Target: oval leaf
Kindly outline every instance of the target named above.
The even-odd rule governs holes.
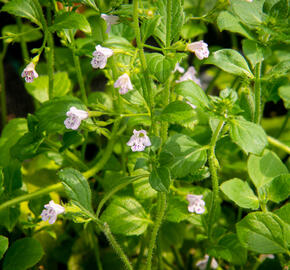
[[[168,192],[169,190],[171,179],[170,172],[168,168],[166,167],[161,167],[159,168],[153,168],[149,178],[149,182],[152,188],[158,191],[163,192]]]

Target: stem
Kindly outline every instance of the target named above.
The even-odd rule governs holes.
[[[289,154],[290,154],[290,147],[289,147],[285,144],[274,138],[270,136],[267,136],[268,142],[272,145],[284,151]]]
[[[205,89],[206,94],[210,94],[218,77],[219,77],[221,73],[221,69],[218,69],[215,74],[213,78],[210,82],[206,90]]]
[[[49,47],[48,56],[47,61],[48,59],[48,67],[49,85],[49,99],[52,99],[53,97],[53,90],[54,72],[54,44],[52,34],[49,32],[47,33],[48,37],[47,42]]]
[[[24,60],[24,62],[29,59],[29,55],[26,42],[25,41],[23,35],[21,35],[19,36],[20,40],[20,44],[22,53],[22,56]],[[21,31],[22,33],[22,25],[23,27],[22,21],[20,17],[16,17],[16,22],[20,33]]]
[[[5,202],[0,205],[0,211],[6,208],[22,202],[25,201],[33,199],[41,196],[45,194],[47,194],[51,192],[59,191],[63,189],[63,187],[62,183],[56,183],[58,184],[51,185],[45,188],[42,188],[34,192],[17,197]]]
[[[290,112],[289,110],[287,114],[284,119],[284,120],[280,129],[275,137],[278,138],[280,137],[284,130],[287,125],[288,120],[289,118]]]
[[[260,123],[261,113],[261,84],[260,80],[261,72],[262,62],[261,62],[257,64],[255,74],[255,108],[254,121],[257,125],[258,124]]]
[[[135,265],[135,269],[138,270],[139,270],[141,265],[144,254],[145,249],[146,245],[146,240],[144,236],[143,237],[141,240],[141,244],[140,251],[138,255],[137,261]]]
[[[1,97],[1,113],[2,126],[3,128],[6,123],[7,119],[7,111],[6,96],[5,81],[4,66],[4,62],[3,64],[4,59],[7,49],[7,43],[4,42],[3,45],[3,50],[1,54],[0,55],[0,83],[1,89],[0,87]]]
[[[117,119],[114,123],[111,138],[109,141],[102,157],[94,166],[85,172],[83,173],[84,177],[88,179],[98,173],[105,165],[109,159],[112,153],[115,142],[117,138],[117,133],[119,129],[120,123],[120,119]]]
[[[179,269],[184,269],[184,264],[180,253],[178,249],[174,246],[171,247],[171,248],[173,252],[173,254],[175,258],[176,263]]]
[[[162,51],[162,53],[164,49],[162,49],[158,47],[152,46],[147,44],[143,44],[143,47],[158,51]]]
[[[212,188],[213,192],[212,194],[211,205],[209,213],[208,224],[208,236],[211,240],[211,236],[213,224],[214,215],[216,211],[216,205],[218,198],[219,186],[218,182],[217,169],[215,153],[216,142],[217,142],[219,135],[222,129],[224,124],[224,120],[220,120],[212,137],[211,140],[209,147],[208,154],[208,158],[209,168],[211,176],[212,182]]]
[[[166,47],[168,48],[170,46],[171,40],[171,20],[172,22],[171,18],[172,4],[172,0],[167,0],[167,6],[166,27]]]
[[[147,261],[146,270],[151,270],[152,260],[153,251],[155,246],[156,238],[160,227],[165,213],[166,207],[166,194],[161,192],[158,192],[158,202],[157,206],[158,212],[157,211],[156,221],[155,221],[151,236],[148,249]]]
[[[206,270],[210,270],[211,268],[211,266],[212,256],[209,256],[206,267]]]

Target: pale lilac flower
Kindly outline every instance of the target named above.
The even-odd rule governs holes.
[[[253,0],[245,0],[248,2],[253,2]]]
[[[202,201],[203,195],[196,195],[188,194],[187,197],[188,203],[189,201],[188,210],[189,212],[199,214],[203,214],[205,211],[205,207],[204,209],[205,203],[203,199]]]
[[[273,259],[276,257],[272,254],[261,254],[259,257],[259,258],[262,263],[265,259],[270,258],[268,259]]]
[[[114,84],[115,89],[116,88],[119,88],[119,93],[122,94],[126,94],[128,91],[133,89],[133,88],[129,75],[126,73],[125,73],[119,77]]]
[[[198,108],[197,107],[188,101],[185,102],[192,107],[194,109]]]
[[[58,204],[54,203],[54,202],[52,199],[49,203],[49,204],[44,205],[44,208],[46,208],[42,211],[41,216],[42,220],[45,221],[49,220],[49,224],[53,224],[56,220],[57,219],[57,215],[64,213],[65,209],[65,208]]]
[[[35,64],[32,62],[30,62],[25,68],[22,73],[21,75],[24,79],[25,76],[25,81],[28,83],[32,83],[34,79],[38,77],[38,73],[35,70]]]
[[[181,76],[179,80],[176,80],[176,83],[179,83],[185,81],[190,80],[194,82],[200,86],[201,86],[201,82],[200,79],[199,79],[194,75],[196,75],[196,71],[194,67],[192,66],[190,66],[186,72]]]
[[[147,137],[147,132],[144,130],[142,130],[138,131],[134,129],[133,134],[130,139],[127,143],[128,146],[131,146],[131,150],[134,152],[138,151],[142,151],[146,148],[145,147],[151,146],[151,142],[148,136]]]
[[[65,114],[69,117],[65,119],[64,123],[67,129],[77,130],[80,125],[82,120],[84,120],[88,118],[88,112],[84,111],[85,110],[80,110],[76,108],[74,106],[70,108],[70,110]]]
[[[179,73],[184,73],[185,71],[185,69],[183,67],[182,68],[178,62],[175,66],[175,68],[173,72],[174,74],[177,70]]]
[[[205,58],[208,58],[209,55],[208,44],[206,43],[202,40],[188,44],[186,48],[191,52],[194,52],[196,56],[199,60],[201,60]]]
[[[201,270],[205,270],[206,268],[209,257],[210,256],[206,255],[205,256],[203,260],[199,260],[196,264],[197,267]],[[218,268],[218,264],[216,260],[213,258],[212,257],[211,266],[210,264],[211,269],[216,269]]]
[[[106,33],[109,33],[111,28],[111,25],[117,24],[119,19],[119,17],[114,15],[111,15],[101,14],[101,18],[105,20],[107,25]]]
[[[93,53],[93,59],[91,60],[91,64],[93,68],[97,69],[98,68],[102,69],[106,66],[107,62],[107,58],[111,57],[113,55],[113,51],[111,49],[103,47],[99,45],[98,44],[95,48],[95,50]]]

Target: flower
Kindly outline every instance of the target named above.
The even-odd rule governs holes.
[[[111,57],[113,55],[113,51],[111,49],[103,47],[99,45],[98,44],[95,48],[95,50],[93,53],[93,59],[91,60],[91,64],[93,68],[97,69],[98,68],[102,69],[106,66],[107,62],[107,58]]]
[[[128,146],[131,146],[131,150],[134,152],[138,151],[142,151],[144,150],[146,146],[151,146],[151,142],[148,136],[147,137],[147,132],[144,130],[142,130],[138,131],[134,129],[133,134],[130,139],[127,143]]]
[[[109,33],[111,28],[111,25],[117,24],[119,19],[119,17],[117,16],[111,15],[101,14],[101,18],[105,20],[107,24],[106,34],[107,33]]]
[[[54,202],[52,199],[49,203],[49,204],[44,205],[44,208],[46,208],[42,211],[41,216],[42,220],[45,221],[49,220],[49,224],[53,224],[56,220],[58,215],[65,212],[65,208],[58,204],[54,203]]]
[[[267,259],[273,259],[276,257],[272,254],[260,254],[259,259],[262,263],[265,259],[269,258]]]
[[[185,81],[190,80],[194,82],[200,86],[201,86],[201,82],[200,79],[199,79],[195,76],[196,72],[195,68],[192,66],[190,66],[186,72],[181,76],[179,80],[176,80],[176,83],[179,83]]]
[[[187,197],[188,203],[189,201],[188,210],[189,212],[199,214],[203,214],[205,211],[205,207],[204,209],[205,203],[203,199],[202,201],[203,195],[196,195],[188,194]]]
[[[38,77],[38,73],[35,70],[35,64],[32,62],[30,62],[25,68],[22,73],[21,75],[24,79],[25,76],[25,81],[28,83],[32,83],[34,79]]]
[[[87,111],[77,109],[74,106],[69,108],[71,109],[65,114],[69,117],[65,119],[64,123],[67,129],[77,130],[80,125],[82,120],[87,119],[88,117],[88,112],[85,112]]]
[[[184,73],[185,69],[184,71],[184,68],[179,65],[179,63],[176,63],[175,68],[173,72],[174,73],[177,71],[181,73]]]
[[[208,44],[206,43],[202,40],[188,44],[186,48],[191,52],[194,52],[196,56],[199,60],[201,60],[205,58],[208,58],[209,55]]]
[[[201,270],[205,270],[206,268],[209,257],[210,256],[206,255],[205,256],[203,260],[199,260],[196,264],[197,267]],[[218,268],[218,264],[216,260],[213,258],[212,257],[211,265],[210,265],[212,269],[214,269]]]
[[[253,0],[245,0],[248,2],[253,2]]]
[[[129,75],[126,73],[125,73],[119,77],[114,84],[115,89],[116,88],[120,88],[119,91],[120,94],[125,94],[130,90],[134,89],[133,88]]]

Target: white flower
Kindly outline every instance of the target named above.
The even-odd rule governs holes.
[[[56,220],[58,215],[65,212],[65,208],[58,204],[54,203],[54,202],[52,199],[49,203],[49,204],[44,205],[44,208],[46,208],[42,211],[41,216],[42,220],[45,221],[49,220],[49,224],[53,224]]]
[[[210,256],[206,255],[205,256],[203,260],[199,260],[196,264],[197,267],[201,270],[205,270],[206,268],[209,257]],[[217,261],[213,258],[212,257],[211,266],[210,264],[211,269],[215,269],[218,268],[218,264]]]
[[[179,65],[179,64],[178,62],[175,66],[175,68],[173,72],[174,74],[177,70],[179,73],[184,73],[185,72],[184,68]]]
[[[134,152],[138,151],[142,151],[144,150],[146,146],[151,146],[151,142],[145,130],[142,130],[138,131],[134,129],[133,134],[130,139],[127,143],[128,146],[131,146],[131,150]]]
[[[119,17],[117,16],[111,15],[101,14],[101,18],[105,20],[107,25],[106,33],[109,33],[111,28],[111,25],[117,24],[119,19]]]
[[[200,79],[199,79],[195,76],[196,72],[195,68],[192,66],[190,66],[186,72],[181,76],[179,80],[176,80],[176,83],[179,83],[185,81],[190,80],[194,82],[200,86],[201,86],[201,82]]]
[[[189,212],[199,214],[203,214],[205,211],[205,207],[204,209],[205,203],[202,199],[203,197],[203,195],[196,195],[188,194],[187,197],[188,203],[189,201],[188,210]]]
[[[129,75],[126,73],[125,73],[119,77],[114,84],[115,89],[116,88],[120,88],[119,91],[120,94],[125,94],[130,90],[134,89],[133,88]]]
[[[268,259],[273,259],[276,257],[272,254],[261,254],[259,257],[259,258],[262,263],[265,259],[270,258]]]
[[[29,83],[33,82],[34,78],[37,78],[38,77],[38,73],[35,70],[35,66],[33,62],[30,62],[25,68],[22,73],[21,75],[24,79],[25,76],[25,80],[28,84]]]
[[[185,102],[192,107],[193,109],[197,109],[195,108],[197,107],[188,101]]]
[[[113,51],[111,49],[103,47],[99,45],[98,44],[95,48],[95,50],[93,53],[93,59],[91,60],[91,64],[93,68],[97,69],[98,68],[102,69],[106,66],[107,62],[107,58],[111,57],[113,55]]]
[[[64,123],[67,129],[77,130],[80,125],[82,120],[87,119],[88,117],[88,112],[85,112],[87,111],[76,109],[74,106],[70,108],[70,110],[65,114],[69,117],[65,119]]]
[[[245,0],[248,2],[253,2],[253,0]]]
[[[205,59],[203,58],[208,58],[209,55],[208,44],[206,43],[202,40],[188,44],[186,48],[190,51],[195,53],[196,57],[200,60]]]

